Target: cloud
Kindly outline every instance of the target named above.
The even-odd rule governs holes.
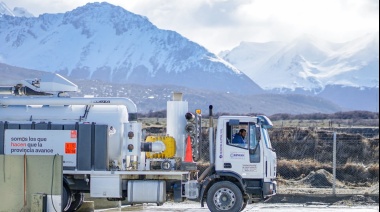
[[[205,1],[196,8],[193,13],[194,20],[201,26],[206,27],[231,27],[240,26],[241,17],[239,17],[239,11],[241,7],[248,5],[250,1],[246,0],[237,0],[235,1],[219,1],[209,2]]]

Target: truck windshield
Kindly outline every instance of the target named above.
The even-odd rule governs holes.
[[[266,146],[268,149],[272,149],[272,147],[269,136],[267,129],[263,128],[262,129],[262,136],[265,142]]]

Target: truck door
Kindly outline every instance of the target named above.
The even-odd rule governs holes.
[[[259,164],[262,163],[262,149],[261,144],[259,141],[261,133],[260,132],[260,127],[253,122],[245,121],[247,122],[241,122],[238,120],[226,120],[225,125],[225,133],[224,137],[226,138],[225,144],[223,150],[223,156],[222,161],[223,165],[221,168],[225,171],[230,171],[234,172],[238,174],[243,178],[262,178],[263,166]],[[238,142],[239,143],[234,142],[236,137],[241,129],[243,129],[246,131],[244,139],[244,143]]]

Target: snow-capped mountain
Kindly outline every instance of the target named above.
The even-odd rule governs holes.
[[[116,83],[129,83],[154,85],[163,83],[225,92],[253,94],[262,92],[261,88],[248,77],[236,68],[219,57],[209,52],[203,47],[172,31],[158,29],[146,18],[132,13],[120,7],[104,3],[90,3],[66,13],[56,14],[44,14],[34,18],[23,18],[8,16],[1,17],[0,28],[0,62],[11,65],[31,69],[58,73],[78,79],[99,79]]]
[[[298,38],[289,43],[270,42],[266,43],[255,43],[243,42],[237,47],[229,51],[220,52],[219,56],[223,58],[243,72],[253,80],[267,92],[289,94],[300,94],[318,96],[332,101],[347,110],[360,110],[379,111],[379,33],[369,34],[351,41],[343,43],[332,43],[317,39],[309,35],[305,35]]]
[[[311,91],[316,94],[321,92],[328,85],[335,85],[359,87],[379,87],[379,33],[367,35],[345,43],[331,43],[317,39],[309,35],[305,35],[298,38],[289,43],[253,43],[243,42],[237,47],[229,51],[221,52],[219,55],[232,64],[241,70],[257,83],[265,90],[278,90],[293,91],[297,89]]]
[[[3,15],[15,16],[20,17],[34,17],[33,14],[32,14],[25,9],[20,7],[15,7],[12,11],[4,2],[0,2],[0,18]]]

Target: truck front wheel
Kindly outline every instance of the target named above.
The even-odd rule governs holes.
[[[207,195],[207,205],[210,211],[214,212],[217,211],[227,211],[236,212],[241,211],[243,204],[243,196],[241,190],[234,183],[227,181],[222,181],[216,183],[209,188]]]
[[[72,196],[72,201],[70,207],[67,211],[75,211],[79,209],[83,203],[84,199],[84,194],[80,192],[75,192]]]
[[[64,182],[63,184],[62,197],[62,211],[66,212],[67,211],[68,211],[71,205],[72,199],[72,193],[68,185]]]

